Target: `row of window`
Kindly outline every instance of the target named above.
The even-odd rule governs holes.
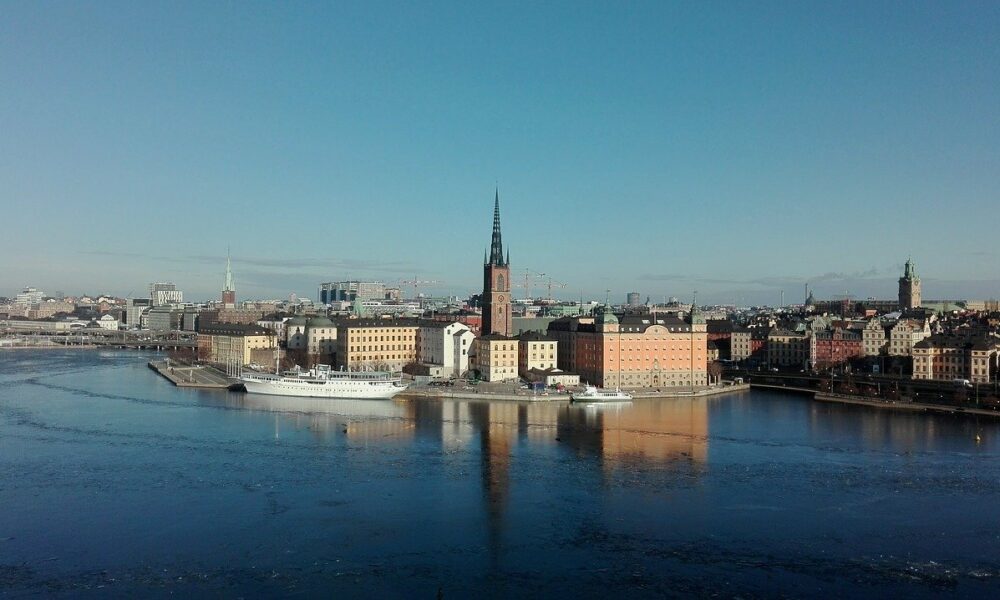
[[[366,352],[389,351],[399,351],[414,350],[414,346],[403,344],[391,344],[393,345],[350,346],[350,352]]]
[[[393,341],[412,341],[415,336],[411,333],[407,335],[359,335],[351,336],[353,341],[364,342]]]

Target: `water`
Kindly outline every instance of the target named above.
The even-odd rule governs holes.
[[[775,597],[997,597],[1000,593],[1000,421],[904,414],[811,402],[803,397],[757,392],[706,399],[639,401],[625,408],[571,407],[563,403],[530,404],[403,400],[384,402],[323,401],[177,389],[145,367],[146,356],[130,352],[21,350],[0,352],[0,596],[212,596],[437,597],[653,597],[670,596]]]

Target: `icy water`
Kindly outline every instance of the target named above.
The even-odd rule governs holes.
[[[481,597],[999,597],[1000,581],[1000,425],[993,421],[901,414],[815,403],[801,397],[752,392],[709,399],[642,401],[620,408],[580,408],[565,405],[400,400],[385,402],[323,401],[177,389],[145,367],[146,356],[129,352],[0,350],[0,596],[90,597],[129,596],[460,598]]]

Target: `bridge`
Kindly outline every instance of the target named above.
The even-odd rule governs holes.
[[[0,347],[27,346],[41,347],[46,346],[90,346],[131,349],[170,350],[197,348],[197,340],[194,334],[183,332],[151,332],[147,331],[123,332],[72,331],[64,333],[5,333],[0,339]]]

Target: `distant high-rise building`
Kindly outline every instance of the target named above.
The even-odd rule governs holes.
[[[137,329],[141,328],[144,315],[150,310],[152,300],[145,298],[139,298],[131,299],[126,300],[126,306],[125,321],[129,329]]]
[[[365,301],[385,299],[387,291],[384,283],[377,281],[363,281],[352,280],[346,281],[320,283],[319,288],[319,301],[325,305],[334,302],[353,302],[357,300]]]
[[[509,337],[512,332],[512,317],[510,301],[510,276],[509,249],[505,258],[503,252],[500,223],[499,197],[497,189],[495,197],[494,217],[490,253],[484,257],[484,287],[482,297],[483,322],[482,331],[483,335],[496,334]]]
[[[42,291],[32,287],[25,287],[23,291],[15,296],[14,303],[23,306],[28,306],[40,303],[44,297],[44,293]]]
[[[641,305],[641,298],[639,292],[629,292],[626,299],[628,306],[632,307],[636,307]]]
[[[151,283],[149,286],[150,293],[149,297],[154,307],[183,303],[183,291],[177,290],[174,283]]]
[[[236,294],[233,277],[231,269],[231,259],[227,250],[227,263],[224,287],[222,293],[222,304],[229,306],[235,306],[236,302]]]
[[[919,308],[921,305],[921,282],[915,271],[915,266],[909,258],[905,264],[904,274],[899,280],[899,289],[898,296],[900,309],[906,309]]]

